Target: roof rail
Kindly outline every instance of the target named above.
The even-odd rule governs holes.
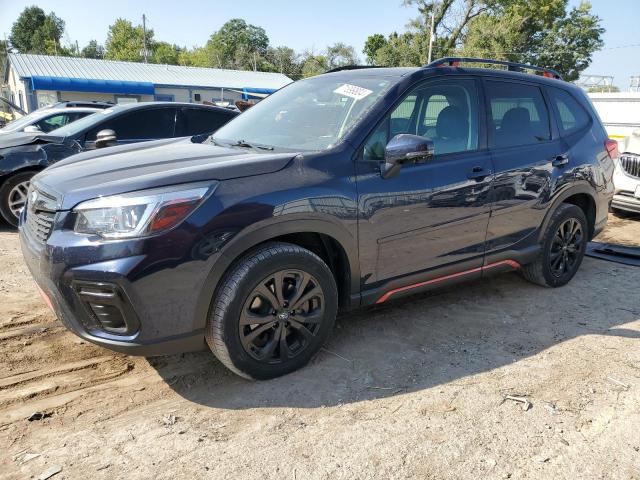
[[[471,63],[497,65],[506,66],[509,71],[521,72],[525,73],[525,70],[531,70],[535,72],[540,72],[544,77],[562,80],[561,76],[556,70],[527,64],[489,59],[469,57],[445,57],[433,61],[424,67],[458,67],[460,63]]]
[[[334,68],[324,72],[322,73],[331,73],[349,70],[367,69],[374,68],[382,68],[378,66],[362,65],[344,65],[346,66],[342,66]]]

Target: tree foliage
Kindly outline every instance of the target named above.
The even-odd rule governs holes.
[[[416,6],[421,16],[411,22],[409,31],[401,34],[395,33],[385,38],[378,34],[368,37],[364,51],[369,62],[376,65],[403,66],[417,66],[426,64],[431,16],[433,12],[436,37],[434,47],[434,58],[452,55],[476,56],[530,63],[557,69],[568,80],[575,80],[591,62],[592,54],[603,45],[601,38],[604,30],[600,25],[600,19],[591,13],[591,5],[586,1],[568,11],[568,0],[405,0],[405,5]]]
[[[32,6],[24,9],[18,18],[13,24],[10,36],[9,38],[12,46],[20,53],[28,53],[58,55],[70,55],[70,50],[62,46],[60,41],[64,32],[65,26],[65,21],[56,16],[54,12],[47,14],[40,8],[36,6]]]
[[[80,54],[82,57],[87,58],[100,59],[104,58],[105,53],[104,51],[104,47],[95,40],[90,40],[88,44],[83,48]]]
[[[113,25],[109,26],[105,48],[105,58],[113,60],[130,61],[143,61],[144,36],[144,30],[142,25],[134,26],[131,21],[122,18],[118,18]],[[151,53],[153,50],[153,41],[154,33],[152,29],[146,29],[146,42],[147,48]]]

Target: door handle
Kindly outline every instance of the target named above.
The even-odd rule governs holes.
[[[553,158],[551,162],[552,166],[555,167],[562,167],[568,164],[569,163],[569,159],[568,155],[564,154],[565,155],[560,155]]]
[[[483,180],[485,177],[489,175],[489,172],[484,169],[484,167],[480,166],[474,166],[471,171],[467,173],[467,178],[472,179],[479,181]]]

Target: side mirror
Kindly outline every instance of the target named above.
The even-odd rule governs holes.
[[[26,126],[23,130],[24,133],[42,133],[42,131],[37,126],[33,125],[28,125],[30,126]]]
[[[385,149],[385,162],[382,167],[381,172],[383,178],[390,178],[397,175],[403,164],[412,163],[424,163],[433,157],[434,153],[434,145],[432,141],[420,136],[408,134],[398,134],[390,140]]]
[[[106,129],[98,132],[96,136],[95,147],[98,148],[103,148],[117,145],[117,139],[115,131],[110,129]]]

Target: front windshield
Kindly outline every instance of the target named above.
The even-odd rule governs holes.
[[[329,149],[338,144],[363,116],[368,109],[393,85],[393,79],[386,77],[320,75],[311,79],[295,82],[257,104],[217,131],[213,137],[214,142],[231,144],[240,143],[249,146],[262,146],[307,151],[316,151]]]
[[[100,119],[106,118],[111,115],[115,111],[117,111],[117,107],[109,108],[89,115],[66,125],[60,128],[51,131],[49,134],[57,136],[66,137],[73,136],[87,128],[91,127]]]
[[[18,131],[27,126],[46,114],[40,111],[35,111],[31,113],[11,122],[7,124],[4,128],[0,129],[0,132],[5,133],[14,132]]]

